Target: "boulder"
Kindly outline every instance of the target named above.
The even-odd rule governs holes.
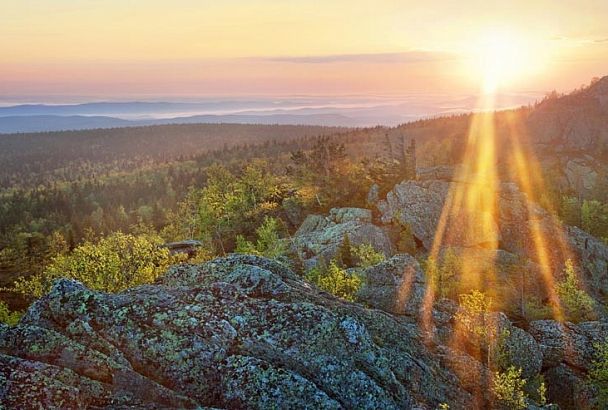
[[[598,174],[593,165],[593,159],[587,155],[585,158],[576,158],[568,161],[565,168],[565,174],[570,186],[577,192],[587,193],[594,189],[596,185]]]
[[[197,250],[203,246],[203,242],[196,240],[182,240],[184,241],[171,242],[163,244],[162,247],[168,249],[171,254],[184,254],[190,257],[194,256],[197,252]]]
[[[368,244],[388,257],[392,254],[392,244],[386,231],[371,223],[372,217],[370,210],[359,208],[333,208],[327,217],[319,215],[309,215],[294,235],[291,242],[293,248],[303,259],[306,267],[310,268],[315,265],[319,258],[323,258],[326,262],[333,259],[347,234],[352,245]]]
[[[543,368],[555,367],[563,363],[571,367],[585,371],[589,370],[591,364],[595,356],[594,344],[608,340],[608,323],[595,321],[581,323],[577,325],[569,322],[562,323],[551,320],[539,320],[530,323],[528,331],[537,340],[543,354]]]
[[[530,202],[514,183],[502,182],[496,188],[496,213],[490,216],[468,211],[464,206],[450,213],[439,247],[466,250],[468,263],[475,264],[487,258],[482,254],[486,253],[503,260],[509,255],[518,255],[522,260],[530,259],[532,263],[527,263],[528,276],[526,285],[541,301],[545,296],[542,288],[546,286],[540,273],[542,264],[546,264],[544,268],[559,278],[567,259],[572,259],[581,271],[590,294],[599,301],[608,295],[608,247],[601,241],[575,227],[565,227],[552,215],[537,204]],[[461,181],[426,180],[422,181],[406,181],[396,185],[377,205],[383,224],[410,225],[416,239],[428,250],[432,249],[440,223],[444,206],[449,195],[470,188],[464,186],[473,182]]]
[[[452,181],[457,173],[454,167],[443,165],[431,167],[423,168],[417,168],[417,180],[421,181],[432,180],[437,180]]]
[[[118,294],[91,291],[78,282],[62,279],[55,282],[50,293],[33,304],[16,328],[0,327],[0,408],[248,408],[252,409],[287,408],[433,409],[448,401],[453,408],[472,408],[471,395],[461,387],[456,376],[441,366],[438,359],[423,343],[415,325],[387,313],[343,301],[316,289],[283,265],[267,259],[245,255],[231,255],[199,266],[181,265],[173,268],[155,284],[137,287]]]
[[[450,190],[455,188],[452,183],[434,180],[432,181],[406,181],[397,185],[387,195],[386,200],[379,201],[377,206],[381,214],[381,219],[384,224],[396,223],[402,225],[408,224],[412,229],[414,235],[424,246],[428,250],[432,249],[433,242],[442,213],[445,200]],[[458,213],[451,216],[443,242],[447,246],[459,246],[466,247],[481,246],[498,238],[498,228],[495,223],[489,228],[481,223],[485,216],[469,212],[463,208]],[[463,230],[462,226],[467,226],[471,229]]]
[[[587,291],[600,300],[608,297],[608,246],[602,241],[583,231],[577,227],[566,227],[567,237],[569,246],[574,250],[578,260],[578,265],[585,267],[582,271],[585,281]]]
[[[426,282],[424,274],[415,258],[409,255],[397,255],[385,261],[364,270],[361,275],[363,279],[363,285],[357,295],[357,300],[370,306],[395,314],[416,317],[420,316],[426,290]]]
[[[332,208],[329,215],[330,220],[338,224],[350,222],[371,223],[372,221],[372,215],[370,210],[361,208]]]
[[[376,205],[380,198],[379,199],[380,192],[380,188],[378,184],[374,183],[370,188],[367,195],[366,201],[368,206],[373,207]]]
[[[547,389],[547,399],[552,402],[558,404],[560,409],[571,409],[575,410],[582,409],[599,409],[597,401],[597,391],[587,382],[585,374],[575,370],[563,364],[546,371],[543,375]]]

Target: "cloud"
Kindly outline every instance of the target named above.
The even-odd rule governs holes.
[[[455,59],[454,55],[443,52],[435,52],[420,50],[412,50],[412,51],[388,53],[347,54],[324,55],[314,56],[292,56],[264,57],[260,59],[265,61],[291,63],[318,64],[338,63],[345,62],[368,63],[397,64],[403,64],[423,62],[440,61]]]

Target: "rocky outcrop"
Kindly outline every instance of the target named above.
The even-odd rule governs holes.
[[[560,323],[549,320],[532,321],[529,330],[530,334],[535,338],[543,354],[543,366],[545,379],[549,387],[549,394],[564,407],[571,408],[592,408],[597,393],[587,381],[586,376],[595,358],[595,343],[605,343],[608,338],[608,322],[586,322],[576,325],[568,322]]]
[[[465,332],[456,325],[457,306],[449,300],[437,301],[431,314],[433,328],[422,331],[420,308],[426,284],[415,259],[401,254],[365,271],[368,281],[358,297],[371,307],[343,301],[320,291],[277,262],[253,256],[233,255],[198,265],[175,266],[155,284],[142,286],[117,294],[95,293],[76,281],[57,280],[49,294],[33,304],[16,327],[0,326],[0,405],[9,408],[253,408],[288,408],[435,409],[443,402],[456,409],[486,408],[489,396],[485,384],[492,373],[470,348],[476,336]],[[541,372],[549,384],[549,398],[566,408],[576,408],[565,392],[574,392],[574,397],[592,405],[595,393],[581,384],[588,367],[591,343],[608,337],[608,324],[593,321],[576,326],[547,321],[533,322],[529,333],[513,325],[502,313],[490,313],[485,321],[505,336],[504,344],[509,356],[531,381]],[[398,291],[408,286],[408,296]]]
[[[485,329],[500,347],[500,356],[511,364],[522,369],[522,375],[528,382],[529,395],[537,395],[535,382],[541,374],[547,383],[549,400],[567,409],[590,409],[596,406],[597,393],[585,378],[596,355],[594,344],[608,341],[608,322],[562,323],[552,320],[532,321],[527,330],[517,327],[502,312],[492,312],[484,315]],[[457,316],[460,310],[456,303],[448,299],[441,299],[433,302],[431,315],[423,315],[428,285],[417,261],[409,255],[399,255],[365,270],[362,274],[365,283],[357,296],[360,303],[398,315],[404,315],[423,329],[430,331],[430,337],[440,364],[453,372],[462,388],[474,395],[477,403],[490,400],[488,388],[479,390],[481,381],[490,379],[492,373],[486,366],[486,357],[489,353],[483,337],[458,324]],[[514,255],[506,254],[502,256],[504,263],[508,263]]]
[[[359,208],[333,208],[327,217],[319,215],[309,215],[292,238],[292,247],[303,259],[307,268],[315,265],[319,258],[323,258],[326,262],[334,257],[346,234],[352,245],[369,244],[386,256],[392,255],[392,245],[388,235],[384,230],[372,223],[372,215],[370,210]]]
[[[591,192],[595,187],[597,182],[598,174],[593,165],[593,159],[587,155],[585,158],[576,158],[568,161],[565,168],[565,174],[570,186],[575,188],[577,192]]]
[[[277,262],[251,256],[236,255],[197,266],[177,266],[155,285],[142,286],[119,294],[107,294],[90,291],[77,282],[61,280],[55,283],[50,293],[35,303],[16,328],[0,327],[0,403],[7,408],[124,408],[128,406],[151,408],[344,408],[433,409],[443,402],[453,403],[453,408],[471,408],[471,395],[459,386],[450,371],[442,369],[422,343],[415,325],[398,317],[342,301],[315,289]]]
[[[566,182],[565,188],[587,198],[593,198],[605,191],[606,177],[608,170],[605,160],[605,153],[608,146],[608,77],[604,77],[587,88],[559,98],[551,98],[544,101],[532,110],[526,121],[529,132],[529,139],[537,156],[545,163],[553,163],[552,169]]]
[[[381,213],[381,219],[383,223],[407,224],[411,226],[414,236],[419,239],[427,250],[431,249],[446,198],[452,186],[450,182],[435,180],[429,181],[405,181],[395,186],[393,190],[388,193],[386,199],[378,202],[378,208]],[[453,215],[445,236],[450,238],[449,245],[466,247],[481,246],[494,240],[498,235],[498,227],[495,225],[489,229],[481,224],[483,216],[463,209],[457,215]],[[462,226],[469,226],[469,230],[463,230]]]
[[[367,269],[362,273],[364,283],[357,296],[359,301],[369,306],[399,315],[407,315],[418,318],[420,317],[427,285],[425,276],[416,260],[411,255],[398,255]]]
[[[190,257],[195,256],[199,248],[203,246],[203,242],[196,240],[182,240],[184,241],[171,242],[163,244],[162,247],[168,249],[171,254],[184,254]]]
[[[530,202],[514,183],[500,183],[495,193],[497,212],[488,218],[492,223],[482,225],[484,216],[475,211],[469,211],[464,207],[460,207],[457,213],[449,216],[440,246],[467,250],[467,260],[471,263],[484,258],[481,254],[491,252],[491,256],[499,259],[508,254],[529,258],[532,262],[528,286],[539,289],[543,287],[542,277],[534,263],[547,263],[551,271],[558,277],[566,260],[570,258],[581,268],[592,295],[599,301],[608,294],[608,247],[602,242],[577,228],[563,226],[550,214],[537,204]],[[382,222],[386,224],[408,224],[412,229],[414,235],[428,251],[432,248],[448,193],[465,189],[469,182],[461,181],[426,180],[422,181],[406,181],[396,185],[378,205]],[[497,240],[498,249],[488,248],[487,244]],[[541,245],[543,252],[538,252]]]

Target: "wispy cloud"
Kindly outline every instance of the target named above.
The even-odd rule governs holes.
[[[267,57],[261,57],[260,59],[265,61],[293,63],[316,64],[338,63],[345,62],[368,63],[397,64],[403,64],[423,62],[452,60],[456,58],[455,55],[444,52],[436,52],[420,50],[412,50],[412,51],[388,53],[347,54],[322,55],[312,56],[289,56]]]

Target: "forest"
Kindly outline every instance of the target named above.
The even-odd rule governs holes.
[[[220,125],[182,125],[0,136],[0,277],[1,295],[11,310],[23,310],[32,299],[27,293],[11,290],[16,280],[42,275],[57,258],[67,254],[81,245],[94,243],[117,232],[152,237],[154,243],[192,239],[204,241],[206,258],[234,251],[238,237],[252,239],[267,216],[279,221],[276,228],[284,238],[293,233],[307,214],[326,212],[335,206],[366,206],[367,191],[375,182],[384,193],[405,177],[394,154],[415,138],[418,145],[418,166],[427,167],[458,163],[462,154],[469,116],[459,116],[417,121],[397,128],[343,129],[302,126]],[[543,197],[565,223],[581,227],[598,237],[608,237],[608,206],[600,189],[596,199],[580,199],[571,192],[560,192],[557,184],[546,184],[555,188]]]
[[[91,290],[114,293],[165,280],[172,268],[243,255],[266,257],[297,273],[300,278],[345,301],[359,302],[370,284],[363,281],[377,268],[395,261],[368,243],[353,244],[345,233],[334,256],[307,267],[303,255],[295,247],[294,236],[309,215],[331,215],[335,209],[354,210],[373,207],[370,196],[383,197],[399,183],[458,166],[465,155],[470,114],[448,117],[417,121],[394,128],[339,129],[322,127],[238,125],[193,125],[1,136],[0,208],[0,322],[15,326],[31,303],[48,294],[57,278],[74,278]],[[385,225],[399,254],[413,255],[440,304],[456,300],[461,310],[453,317],[465,331],[476,335],[485,350],[473,354],[495,372],[490,389],[493,399],[509,408],[523,409],[528,401],[546,402],[547,387],[542,377],[526,378],[510,353],[504,350],[511,330],[499,331],[479,321],[491,312],[502,311],[520,327],[554,317],[553,304],[539,292],[525,287],[525,276],[533,274],[522,256],[501,267],[510,279],[481,291],[463,277],[469,260],[449,246],[437,255],[424,248],[408,223]],[[545,187],[538,197],[539,203],[563,224],[577,226],[608,244],[608,205],[602,177],[586,195],[564,186],[556,165],[543,168]],[[555,287],[565,319],[574,323],[596,320],[602,309],[586,289],[570,259]],[[505,137],[509,116],[528,116],[530,107],[495,114],[498,150],[513,151],[513,142]],[[606,389],[606,347],[597,344],[589,376],[595,389]],[[513,158],[501,158],[496,168],[501,178],[509,178]],[[185,253],[171,251],[172,244],[195,239],[197,246]],[[377,222],[377,209],[369,214]]]

